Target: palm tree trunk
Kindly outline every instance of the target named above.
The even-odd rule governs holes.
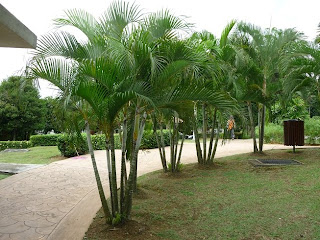
[[[176,172],[177,166],[177,155],[178,151],[179,137],[180,137],[179,134],[178,123],[179,125],[179,119],[178,117],[174,117],[175,134],[174,135],[175,146],[174,151],[174,168]]]
[[[125,192],[125,185],[127,181],[126,166],[126,150],[127,132],[127,121],[126,114],[124,114],[123,127],[122,144],[122,148],[121,167],[121,171],[120,190],[120,214],[123,215],[124,210]]]
[[[201,164],[203,163],[202,154],[202,152],[200,144],[199,136],[197,128],[197,107],[195,102],[194,109],[194,114],[193,125],[193,129],[195,137],[196,150],[197,154],[198,163]]]
[[[93,149],[92,144],[90,132],[90,128],[88,123],[86,120],[86,132],[88,147],[91,158],[92,163],[94,171],[96,181],[100,198],[102,204],[102,208],[105,215],[106,220],[109,224],[112,219],[111,215],[107,202],[104,191],[101,181],[101,179],[98,171]]]
[[[157,122],[155,114],[154,113],[152,117],[153,121],[153,130],[156,140],[160,156],[163,169],[164,172],[168,171],[167,170],[167,168],[165,156],[165,151],[163,154],[163,150],[164,150],[159,138],[157,131]]]
[[[214,112],[212,126],[212,130],[210,136],[210,142],[209,146],[208,155],[207,159],[210,160],[211,160],[212,151],[213,145],[214,135],[214,131],[216,123],[217,108],[216,110],[215,108]],[[219,134],[218,132],[217,134]]]
[[[250,101],[248,101],[247,104],[248,111],[249,115],[250,125],[251,132],[251,136],[253,139],[253,150],[254,152],[258,152],[258,149],[256,140],[255,129],[254,122],[253,118],[252,105]]]
[[[119,211],[118,196],[117,191],[118,187],[117,186],[116,167],[115,151],[114,136],[114,132],[113,128],[110,136],[111,154],[112,173],[112,177],[113,187],[114,197],[115,209],[116,213],[119,213]]]
[[[264,135],[265,121],[266,108],[265,104],[262,105],[261,122],[259,140],[259,152],[262,152],[263,150]],[[263,87],[262,85],[263,91],[263,96],[266,97],[267,91],[267,78],[266,80],[267,73],[266,75],[267,70],[265,68],[264,73]]]
[[[164,165],[166,170],[164,171],[167,171],[167,167],[166,156],[165,147],[165,143],[164,139],[163,130],[162,123],[160,123],[160,138],[162,150],[163,160],[164,160],[163,163]]]
[[[112,169],[110,151],[110,139],[109,134],[105,134],[106,140],[106,153],[107,163],[108,175],[110,191],[111,206],[112,212],[112,216],[115,217],[116,215],[116,207],[117,203],[115,201],[115,196],[113,196],[117,194],[117,191],[114,191],[114,185],[112,173],[113,172]]]
[[[174,172],[174,167],[175,167],[173,162],[174,158],[174,150],[175,146],[174,142],[175,128],[175,124],[173,123],[169,124],[173,126],[169,128],[170,145],[170,158],[171,172]],[[172,133],[171,131],[172,128]]]
[[[177,162],[177,166],[179,166],[181,159],[182,152],[184,140],[185,139],[185,135],[183,132],[182,140],[181,141],[179,153]]]
[[[261,116],[261,124],[260,129],[259,144],[259,152],[262,152],[263,150],[264,133],[265,121],[265,113],[266,109],[265,105],[263,105],[261,111],[262,111]]]
[[[202,136],[203,134],[203,155],[202,153],[203,159],[203,163],[206,164],[206,159],[207,155],[206,150],[207,131],[207,120],[206,109],[206,105],[204,102],[202,106],[203,120],[203,128],[202,132],[203,130]]]
[[[217,132],[215,140],[214,148],[211,155],[210,159],[210,163],[213,163],[213,160],[215,156],[218,144],[219,138],[220,129],[220,125],[218,122],[217,128]]]
[[[128,183],[126,186],[125,199],[125,206],[124,217],[130,219],[130,217],[132,206],[132,200],[134,184],[135,179],[137,175],[137,170],[138,154],[145,125],[146,118],[146,114],[145,112],[142,119],[140,123],[140,116],[139,109],[137,106],[135,117],[134,130],[133,141],[133,145],[134,147],[131,161],[130,166],[130,172],[129,176]]]

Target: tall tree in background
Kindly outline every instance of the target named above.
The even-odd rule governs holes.
[[[43,100],[45,104],[45,125],[43,131],[45,134],[52,131],[56,133],[63,132],[64,130],[64,123],[65,117],[61,115],[63,115],[63,106],[61,102],[58,98],[47,97]]]
[[[24,82],[24,78],[17,76],[12,76],[1,83],[0,88],[0,140],[28,140],[31,134],[34,134],[36,130],[43,130],[45,122],[45,108],[44,101],[40,99],[38,90],[30,83]]]

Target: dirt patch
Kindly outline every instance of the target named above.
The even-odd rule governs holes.
[[[84,238],[89,240],[92,239],[100,240],[104,239],[121,240],[127,239],[138,240],[143,240],[148,239],[153,240],[160,239],[153,235],[153,234],[150,230],[149,226],[144,223],[140,223],[136,221],[128,221],[126,224],[115,227],[105,224],[105,220],[102,216],[100,217],[96,217],[94,221],[90,227],[90,231],[87,232]],[[104,213],[100,212],[96,215],[101,215]]]

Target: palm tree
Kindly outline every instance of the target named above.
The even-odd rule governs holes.
[[[86,121],[87,138],[102,204],[108,222],[115,224],[130,217],[133,184],[136,174],[137,156],[143,132],[146,115],[141,104],[149,100],[143,95],[148,92],[148,88],[142,79],[138,79],[137,69],[142,68],[141,63],[134,61],[134,57],[139,55],[138,50],[143,51],[141,48],[132,53],[126,44],[135,43],[133,34],[140,31],[139,26],[131,28],[132,23],[140,23],[142,20],[139,8],[135,4],[130,5],[123,2],[114,2],[100,20],[96,20],[88,13],[82,10],[71,10],[66,12],[66,18],[62,18],[55,21],[58,27],[72,26],[83,32],[87,38],[85,41],[80,41],[73,35],[63,31],[51,33],[45,36],[40,40],[33,60],[29,68],[29,77],[46,79],[61,89],[66,96],[76,97],[90,106],[100,129],[106,136],[106,151],[111,199],[110,198],[111,209],[107,204],[96,165],[89,132],[89,125],[90,121],[87,111],[83,111],[83,116]],[[114,140],[114,133],[115,123],[120,113],[131,101],[134,106],[133,135],[133,153],[131,157],[131,166],[128,181],[122,181],[128,177],[124,175],[124,169],[121,170],[121,192],[126,194],[119,202],[117,191]],[[127,148],[123,148],[124,153]]]
[[[253,152],[258,152],[255,130],[255,124],[253,112],[253,103],[260,103],[264,102],[264,100],[259,86],[262,85],[262,81],[263,77],[261,72],[255,63],[251,55],[254,50],[250,44],[249,39],[245,36],[239,34],[239,32],[235,32],[232,37],[231,41],[235,53],[235,57],[232,63],[233,77],[237,80],[233,82],[234,94],[235,98],[238,100],[239,104],[245,104],[247,109],[247,114],[243,114],[245,119],[249,118],[249,122],[251,134],[253,141]]]
[[[275,83],[279,80],[280,74],[279,67],[278,67],[280,59],[291,51],[290,47],[291,47],[293,43],[301,39],[302,35],[293,29],[279,30],[275,29],[275,28],[264,31],[257,27],[256,26],[244,23],[240,23],[238,26],[238,31],[242,34],[246,36],[250,39],[250,44],[254,50],[251,56],[259,69],[260,69],[263,75],[263,79],[262,84],[260,87],[263,97],[266,98],[272,94],[271,90],[274,85],[269,83]],[[259,112],[259,150],[261,153],[263,149],[264,131],[266,111],[266,106],[267,102],[260,105]]]
[[[319,64],[320,58],[320,46],[317,44],[310,43],[303,41],[301,41],[296,44],[296,52],[292,53],[285,58],[284,57],[282,63],[283,69],[287,74],[284,80],[284,93],[287,98],[292,98],[293,94],[299,93],[307,102],[307,99],[313,96],[320,99],[320,68]]]
[[[58,87],[68,100],[74,98],[84,102],[83,106],[90,106],[80,110],[86,122],[87,139],[104,213],[109,223],[116,224],[130,218],[132,203],[132,196],[137,177],[138,153],[147,116],[156,106],[164,108],[172,108],[179,103],[183,105],[191,96],[206,95],[201,88],[190,86],[182,89],[181,84],[170,88],[170,83],[185,70],[190,61],[184,59],[186,55],[172,62],[170,47],[177,51],[181,50],[179,40],[172,44],[168,44],[178,36],[178,30],[186,29],[190,26],[184,21],[171,15],[167,10],[142,18],[139,8],[135,5],[122,2],[113,2],[106,13],[98,20],[83,10],[71,10],[66,12],[66,17],[55,21],[58,27],[71,26],[76,28],[83,32],[86,37],[86,41],[80,41],[73,35],[63,31],[51,33],[42,37],[39,41],[38,47],[28,69],[29,77],[46,79]],[[110,192],[110,204],[106,201],[95,160],[89,133],[91,123],[95,123],[106,136],[106,152]],[[120,122],[122,126],[122,149],[120,187],[120,200],[117,193],[117,174],[115,162],[114,129],[119,126]],[[130,162],[130,168],[128,177],[125,162],[128,158]],[[219,96],[210,94],[213,103],[220,100]]]
[[[224,92],[225,96],[225,99],[231,99],[229,95],[225,93],[228,92],[226,81],[229,77],[230,67],[229,61],[234,53],[229,43],[228,37],[236,22],[232,20],[225,28],[222,33],[219,41],[210,33],[205,31],[201,33],[195,33],[190,39],[191,42],[199,52],[206,55],[206,59],[204,61],[206,65],[205,71],[196,80],[199,84],[215,92]],[[218,111],[222,111],[228,109],[232,109],[235,105],[235,101],[232,107],[228,108],[225,108],[221,105],[212,103],[209,99],[204,99],[202,100],[195,101],[194,118],[194,124],[195,142],[197,151],[198,163],[203,164],[212,163],[214,158],[217,146],[220,128],[217,120]],[[202,145],[203,149],[201,149],[198,130],[196,123],[198,118],[198,112],[197,108],[199,105],[202,109],[202,133],[203,141]],[[212,124],[210,136],[210,142],[207,149],[207,141],[208,119],[210,115]],[[217,125],[217,132],[215,142],[213,145],[214,137],[214,131]]]

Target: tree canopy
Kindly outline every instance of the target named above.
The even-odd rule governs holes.
[[[0,140],[28,140],[30,135],[35,133],[36,130],[42,130],[44,126],[45,108],[44,102],[40,98],[38,90],[29,82],[25,82],[23,77],[13,76],[2,82],[0,86]]]

